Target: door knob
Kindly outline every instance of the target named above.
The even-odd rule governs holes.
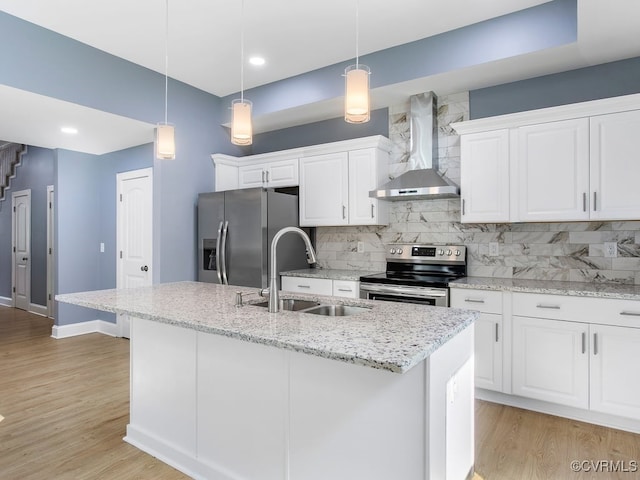
[[[28,257],[23,257],[22,259],[23,261],[27,261],[28,259]]]
[[[141,271],[146,271],[144,272],[148,271],[148,266],[144,265],[146,266],[142,266],[141,269]]]

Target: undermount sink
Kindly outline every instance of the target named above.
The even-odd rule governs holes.
[[[355,306],[341,305],[319,305],[319,306],[311,308],[305,310],[304,313],[308,313],[317,315],[330,316],[346,316],[364,312],[369,310],[368,308]]]
[[[346,316],[368,311],[370,308],[344,305],[322,304],[314,301],[298,299],[280,299],[279,302],[280,310],[293,311],[298,311],[302,313],[308,313],[316,315],[329,316]],[[268,302],[260,302],[262,303],[249,304],[253,306],[268,307]]]
[[[296,299],[279,299],[279,310],[298,311],[303,310],[320,305],[318,302],[308,300]],[[252,304],[253,306],[268,307],[268,301],[255,304]]]

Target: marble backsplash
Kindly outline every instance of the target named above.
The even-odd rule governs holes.
[[[317,227],[318,265],[322,268],[385,271],[385,244],[392,243],[460,244],[468,246],[468,276],[489,276],[503,278],[596,282],[609,282],[640,285],[640,221],[547,223],[483,224],[460,224],[460,199],[390,202],[390,225],[382,227]],[[454,182],[459,183],[460,173],[460,156],[459,139],[448,125],[452,122],[468,119],[468,95],[464,93],[438,98],[438,118],[439,170]],[[408,102],[389,110],[390,138],[395,146],[392,155],[392,175],[404,171],[409,151],[409,130],[407,113],[409,106]],[[617,258],[609,258],[604,256],[604,242],[618,242]],[[499,248],[499,256],[489,256],[489,245],[497,241]],[[358,242],[363,242],[365,252],[357,253]]]

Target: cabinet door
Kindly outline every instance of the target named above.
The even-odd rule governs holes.
[[[640,419],[640,384],[638,380],[640,376],[640,329],[623,327],[599,325],[590,325],[591,336],[590,409],[595,411],[638,419]]]
[[[513,343],[512,386],[514,394],[579,408],[589,408],[589,357],[587,353],[588,324],[545,319],[513,316]]]
[[[475,323],[475,347],[474,351],[475,359],[475,386],[481,388],[498,391],[502,391],[503,346],[502,337],[502,315],[482,313],[479,318]]]
[[[475,343],[474,347],[475,363],[475,386],[484,389],[502,391],[503,387],[503,329],[502,302],[502,292],[466,289],[452,289],[450,299],[451,307],[478,310],[482,312],[479,319],[475,323]]]
[[[270,163],[265,165],[266,171],[265,175],[266,179],[266,183],[268,187],[274,187],[295,186],[299,185],[298,163],[298,159],[291,160],[286,160]]]
[[[526,221],[584,220],[589,218],[588,203],[589,181],[589,121],[585,118],[520,127],[517,132],[517,178],[516,182],[518,205],[518,221]]]
[[[591,214],[591,219],[640,219],[640,190],[637,183],[640,178],[640,142],[639,138],[640,126],[640,110],[620,113],[591,117],[590,133]]]
[[[461,138],[461,219],[462,223],[473,222],[508,222],[510,213],[509,204],[509,133],[507,129],[464,135]]]
[[[247,188],[262,187],[265,181],[265,176],[264,165],[260,164],[261,165],[257,165],[245,166],[239,167],[239,184],[238,188],[243,189]]]
[[[387,203],[369,197],[369,192],[381,184],[379,171],[380,167],[377,156],[379,151],[374,148],[349,151],[349,225],[376,225],[388,223],[388,216],[386,212]]]
[[[341,153],[327,154],[307,157],[300,159],[300,226],[331,226],[348,224],[348,155],[346,151]]]

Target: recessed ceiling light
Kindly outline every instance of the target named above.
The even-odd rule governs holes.
[[[61,127],[61,132],[67,134],[77,134],[78,132],[77,128],[73,127]]]
[[[254,56],[249,59],[249,63],[256,66],[261,66],[265,64],[265,59],[262,57],[256,56]]]

